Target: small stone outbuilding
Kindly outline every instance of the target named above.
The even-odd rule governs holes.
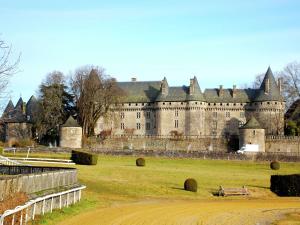
[[[239,146],[240,148],[245,145],[248,144],[255,144],[259,145],[259,151],[261,152],[265,152],[265,129],[263,129],[255,117],[251,117],[246,124],[239,129],[240,135],[239,142]]]
[[[75,119],[71,116],[67,119],[67,120],[60,128],[60,147],[71,148],[81,148],[82,146],[82,129]]]

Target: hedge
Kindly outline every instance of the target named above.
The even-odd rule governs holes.
[[[270,187],[271,191],[275,193],[279,196],[300,196],[300,174],[295,174],[291,175],[272,175],[271,178],[271,185]]]
[[[185,180],[184,184],[184,188],[186,191],[197,192],[197,188],[198,188],[197,182],[196,180],[192,178],[189,178]]]
[[[74,163],[84,165],[96,165],[98,160],[98,155],[82,151],[72,150],[71,159]]]
[[[0,147],[0,155],[3,155],[3,147]]]
[[[143,158],[139,158],[137,159],[136,160],[136,166],[141,167],[145,166],[145,159]]]

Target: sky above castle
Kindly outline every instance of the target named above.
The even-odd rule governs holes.
[[[53,0],[49,1],[27,0],[0,0],[0,38],[13,45],[14,56],[21,52],[20,72],[14,76],[8,89],[15,104],[21,93],[25,101],[35,92],[46,74],[54,70],[59,70],[67,75],[80,66],[90,64],[101,66],[105,68],[107,73],[121,81],[127,81],[136,76],[138,80],[161,80],[165,75],[170,85],[176,86],[189,85],[189,79],[195,75],[202,89],[217,87],[222,84],[229,89],[234,84],[240,85],[252,82],[256,74],[265,72],[270,64],[273,71],[281,70],[287,63],[296,60],[300,61],[300,0],[262,0],[242,1],[238,0],[210,1],[189,0],[181,1],[160,0],[142,1],[133,0],[129,1],[114,0],[108,1],[95,0],[81,1]]]

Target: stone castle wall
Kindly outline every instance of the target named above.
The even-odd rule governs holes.
[[[271,152],[296,154],[300,155],[300,137],[276,136],[267,136],[265,142],[266,153],[267,152]]]
[[[174,131],[186,136],[195,135],[203,136],[204,135],[222,135],[226,136],[239,134],[239,127],[246,123],[247,119],[255,116],[265,130],[267,135],[283,135],[284,119],[284,102],[268,101],[270,102],[236,103],[210,103],[204,102],[190,101],[188,102],[165,102],[143,103],[124,103],[121,109],[114,112],[114,116],[109,120],[99,119],[95,128],[96,135],[103,130],[111,130],[113,135],[121,135],[126,134],[127,130],[131,130],[134,135],[169,135]]]
[[[199,139],[193,138],[181,138],[183,139],[177,138],[158,138],[137,137],[133,138],[108,138],[102,141],[98,141],[94,140],[91,144],[93,149],[110,150],[150,150],[167,151],[165,150],[172,151],[219,151],[228,152],[228,147],[227,140],[223,138],[197,138]]]
[[[25,174],[9,176],[0,176],[0,199],[1,201],[5,198],[15,193],[20,192],[24,192],[30,194],[41,191],[75,184],[77,183],[77,171],[74,169],[71,170],[69,168],[68,170],[54,171],[50,171],[41,173]],[[13,166],[2,166],[1,171],[8,168]]]
[[[61,127],[60,130],[60,147],[73,148],[81,148],[82,146],[82,128],[80,127]]]

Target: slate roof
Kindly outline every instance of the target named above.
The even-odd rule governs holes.
[[[269,67],[266,73],[263,81],[258,92],[254,101],[284,101],[284,99],[280,93],[280,91],[273,74],[271,68]],[[269,80],[269,85],[270,89],[269,93],[265,93],[265,85],[268,78]]]
[[[62,126],[63,127],[80,127],[80,126],[75,119],[71,116],[69,116],[69,117],[66,121]]]
[[[14,110],[14,105],[12,101],[10,100],[5,109],[2,115],[2,117],[7,117],[7,116],[12,114]]]
[[[159,102],[164,101],[186,101],[188,93],[189,88],[185,86],[177,87],[169,87],[168,93],[169,94],[165,96],[160,93],[155,100]]]
[[[257,91],[258,90],[252,89],[236,89],[236,93],[234,97],[233,96],[233,89],[223,89],[223,94],[221,95],[219,95],[219,89],[206,89],[204,92],[205,100],[206,98],[207,102],[214,103],[244,103],[251,102],[253,98],[254,98]]]
[[[259,123],[253,115],[244,126],[239,129],[262,129],[261,125]]]
[[[206,100],[201,90],[200,86],[196,77],[194,77],[194,81],[195,85],[194,93],[192,94],[187,95],[187,100],[190,101],[201,101],[205,102]]]
[[[161,81],[145,81],[141,82],[140,81],[136,81],[132,82],[117,82],[117,85],[126,93],[125,102],[154,102],[160,92],[160,89]]]

